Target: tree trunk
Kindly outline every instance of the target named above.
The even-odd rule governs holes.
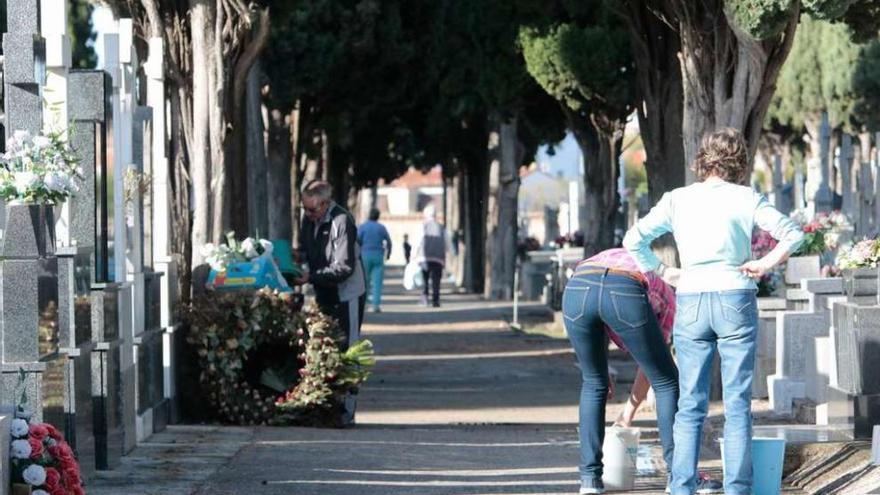
[[[614,223],[619,204],[619,194],[617,188],[618,170],[618,160],[623,134],[622,123],[603,120],[601,116],[593,116],[590,122],[583,122],[582,118],[564,106],[563,108],[571,128],[583,154],[585,166],[584,177],[586,208],[585,222],[581,227],[584,237],[584,256],[589,257],[614,246]]]
[[[484,293],[486,245],[486,228],[488,187],[487,132],[485,121],[472,122],[466,138],[468,142],[463,145],[465,150],[463,178],[463,195],[462,202],[464,209],[463,213],[464,257],[464,288],[469,292],[480,294]]]
[[[192,147],[190,151],[190,174],[192,178],[193,202],[193,219],[191,239],[192,251],[192,267],[200,266],[203,262],[199,247],[212,240],[211,183],[212,172],[211,167],[210,117],[211,109],[209,94],[212,92],[210,75],[212,63],[211,48],[213,44],[212,0],[191,0],[192,50],[192,95],[193,99],[192,132]]]
[[[490,164],[487,225],[488,238],[486,253],[486,266],[485,297],[494,300],[511,300],[514,289],[513,276],[516,266],[518,227],[518,216],[519,166],[521,162],[522,148],[517,136],[518,122],[516,116],[505,122],[496,117],[490,137],[490,156],[492,160]]]
[[[627,24],[635,63],[637,96],[640,104],[636,105],[640,133],[645,147],[648,188],[651,203],[655,204],[665,192],[685,185],[685,160],[682,136],[683,102],[682,72],[678,57],[681,47],[681,42],[677,32],[657,14],[664,12],[666,2],[655,0],[627,0],[622,17]]]
[[[462,204],[463,192],[463,185],[462,173],[460,172],[451,179],[450,191],[451,191],[449,200],[450,208],[448,219],[446,225],[448,231],[452,237],[453,253],[453,263],[452,272],[456,282],[456,287],[463,287],[464,277],[464,257],[460,252],[456,252],[459,248],[458,244],[459,234],[462,230],[464,205]]]
[[[297,187],[296,169],[293,165],[293,148],[290,135],[291,129],[286,123],[284,114],[279,110],[273,109],[268,114],[268,177],[267,185],[268,193],[268,233],[271,239],[281,239],[292,240],[293,235],[292,208],[292,187]]]
[[[274,195],[270,195],[267,177],[270,171],[267,161],[265,146],[265,128],[263,118],[260,77],[261,79],[260,66],[257,61],[250,69],[247,81],[246,104],[246,146],[245,155],[247,159],[247,194],[249,231],[258,236],[269,236],[269,204],[276,201]],[[289,186],[289,181],[284,177],[280,182]],[[286,203],[288,198],[282,196],[281,201]],[[274,185],[273,192],[278,187]]]
[[[689,0],[669,2],[676,14],[682,48],[680,53],[684,101],[682,129],[686,164],[693,162],[703,135],[725,127],[730,127],[740,130],[748,143],[750,163],[756,149],[758,138],[764,123],[764,117],[775,89],[776,80],[783,64],[790,51],[799,17],[799,2],[795,2],[783,33],[759,42],[727,21],[722,2],[693,2]],[[686,171],[687,183],[695,180],[688,166]]]

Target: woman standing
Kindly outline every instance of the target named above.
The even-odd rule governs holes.
[[[627,233],[623,243],[643,271],[652,271],[667,280],[677,280],[677,307],[673,336],[680,373],[680,396],[674,429],[675,450],[673,463],[671,494],[690,495],[695,491],[702,426],[708,410],[709,376],[715,349],[720,353],[725,416],[724,437],[724,492],[730,495],[748,495],[752,489],[751,438],[751,395],[757,324],[756,279],[786,259],[802,242],[803,234],[794,223],[771,206],[763,196],[744,186],[748,170],[748,150],[742,135],[734,129],[724,129],[705,136],[693,167],[698,182],[665,194],[655,207]],[[681,270],[664,266],[650,249],[651,240],[672,231],[678,247],[682,266]],[[751,261],[751,236],[756,225],[780,241],[777,247],[760,260]]]
[[[620,347],[628,350],[653,385],[656,394],[659,432],[667,467],[671,466],[673,449],[672,430],[678,396],[677,372],[660,327],[662,321],[670,326],[674,308],[674,292],[657,274],[641,272],[631,257],[622,249],[614,249],[599,254],[580,263],[565,288],[562,306],[566,331],[575,351],[583,379],[580,402],[579,430],[581,454],[581,494],[604,494],[602,454],[605,428],[605,408],[609,389],[607,336],[611,337]]]

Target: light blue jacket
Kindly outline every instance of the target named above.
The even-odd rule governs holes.
[[[722,181],[698,182],[666,193],[652,210],[626,233],[623,244],[643,271],[651,271],[659,267],[660,261],[650,248],[651,241],[668,232],[673,233],[679,252],[682,270],[677,293],[693,293],[756,288],[755,282],[740,272],[739,266],[752,259],[751,245],[752,233],[756,226],[770,233],[787,252],[793,253],[803,241],[803,233],[796,224],[773,207],[764,196],[749,188]]]

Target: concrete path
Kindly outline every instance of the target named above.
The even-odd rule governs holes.
[[[473,296],[446,294],[441,309],[419,307],[416,296],[398,291],[399,281],[391,280],[383,314],[368,314],[363,334],[374,342],[379,357],[374,375],[361,391],[356,428],[349,429],[173,427],[140,446],[121,469],[103,475],[90,486],[89,494],[186,494],[223,495],[244,494],[387,495],[574,494],[578,489],[577,408],[580,377],[568,341],[513,332],[508,327],[510,305],[486,303]],[[662,495],[666,477],[657,469],[659,449],[649,411],[639,423],[644,428],[639,460],[640,476],[634,493]],[[614,419],[629,386],[621,386],[615,404],[608,407],[608,420]],[[633,376],[633,365],[621,360],[614,361],[624,380]],[[705,463],[705,468],[718,478],[718,461]],[[534,305],[526,308],[526,314],[542,311]]]

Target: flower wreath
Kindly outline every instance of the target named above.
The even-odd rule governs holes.
[[[340,328],[335,320],[319,312],[315,305],[302,308],[295,295],[264,289],[255,292],[209,293],[195,300],[186,313],[191,328],[186,340],[196,349],[201,370],[199,378],[202,393],[216,415],[223,422],[241,425],[307,423],[332,423],[336,407],[347,391],[355,388],[367,378],[372,363],[372,345],[367,341],[360,341],[345,353],[340,353],[336,338]]]

